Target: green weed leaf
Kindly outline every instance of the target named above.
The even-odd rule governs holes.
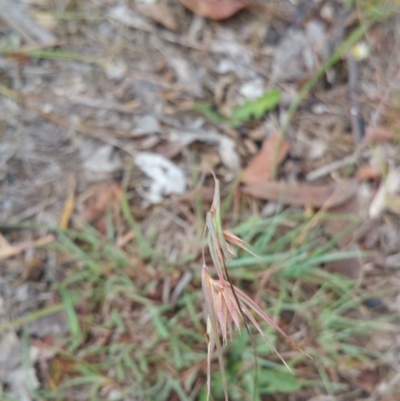
[[[192,107],[196,111],[201,114],[211,122],[217,125],[220,124],[227,123],[233,126],[238,126],[245,122],[249,121],[253,118],[260,118],[268,111],[273,109],[278,105],[280,98],[280,91],[273,89],[255,100],[247,101],[244,105],[233,108],[232,115],[230,119],[229,119],[222,115],[211,105],[200,103],[194,103]]]
[[[268,111],[274,109],[278,105],[280,98],[280,93],[277,89],[273,89],[260,97],[256,99],[251,101],[247,101],[243,106],[235,107],[232,114],[232,119],[239,122],[241,121],[245,122],[250,120],[254,117],[255,118],[260,118]]]

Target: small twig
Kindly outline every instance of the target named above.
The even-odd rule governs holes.
[[[165,276],[163,285],[162,294],[162,302],[165,304],[167,304],[169,300],[170,296],[171,284],[171,279],[169,275]]]
[[[15,256],[25,251],[30,248],[46,245],[55,241],[56,237],[52,234],[50,234],[45,236],[34,241],[16,244],[12,245],[8,245],[0,249],[0,260],[4,260],[10,257]]]
[[[338,160],[331,163],[315,170],[311,172],[306,176],[306,180],[309,182],[315,181],[337,170],[348,166],[356,163],[356,158],[354,155],[350,155],[341,160]]]
[[[347,63],[348,73],[348,92],[350,100],[350,114],[351,124],[354,141],[356,147],[361,141],[363,136],[363,132],[360,117],[360,108],[357,96],[358,70],[358,66],[356,61],[353,55],[348,54],[346,59]]]

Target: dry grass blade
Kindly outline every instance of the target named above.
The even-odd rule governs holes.
[[[242,240],[240,238],[229,232],[224,230],[223,233],[225,240],[237,246],[253,255],[253,256],[258,257],[260,257],[259,256],[252,252],[248,245]]]

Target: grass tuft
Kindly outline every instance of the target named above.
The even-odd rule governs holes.
[[[208,389],[212,387],[214,399],[240,400],[253,398],[258,401],[271,394],[304,392],[310,397],[323,393],[337,395],[349,388],[351,382],[342,379],[368,367],[382,365],[379,354],[370,347],[369,339],[373,333],[390,329],[391,316],[378,316],[363,306],[364,300],[380,295],[366,291],[356,282],[331,272],[323,266],[330,261],[365,257],[363,252],[337,250],[340,234],[330,240],[323,226],[330,219],[348,219],[350,230],[355,221],[348,216],[323,215],[313,230],[305,230],[314,216],[294,215],[285,210],[272,217],[245,220],[228,234],[216,222],[219,204],[215,202],[213,212],[206,220],[212,227],[209,234],[215,259],[219,264],[222,280],[203,270],[205,285],[213,304],[208,310],[211,320],[207,336],[216,343],[222,335],[217,361],[213,359],[212,346],[204,342],[203,300],[197,255],[191,255],[184,264],[166,265],[165,258],[160,250],[155,251],[153,241],[144,237],[146,253],[137,240],[120,249],[112,238],[86,225],[79,230],[56,230],[57,241],[45,248],[54,253],[65,276],[53,284],[60,297],[41,310],[1,326],[0,331],[24,328],[29,322],[62,311],[66,314],[70,333],[66,338],[54,338],[50,347],[54,355],[48,366],[47,379],[35,393],[38,399],[49,400],[79,399],[78,394],[90,394],[89,399],[98,400],[107,399],[111,393],[117,400],[132,396],[140,400],[207,400],[207,363],[210,372]],[[168,276],[175,286],[175,279],[189,270],[195,276],[174,303],[161,297]],[[233,328],[244,316],[253,323],[262,335],[252,337],[251,331],[241,330],[241,335],[233,335]],[[313,359],[312,361],[285,340],[287,334]],[[45,231],[43,226],[25,225],[24,229]],[[216,364],[224,369],[226,385],[224,390],[223,377]],[[279,355],[284,359],[292,374],[282,365]],[[247,243],[252,243],[251,250],[256,256],[248,253]],[[276,335],[276,331],[287,333],[282,337]],[[221,245],[221,238],[232,241]],[[303,242],[296,239],[305,232]],[[234,260],[232,246],[237,246]],[[233,260],[225,263],[226,255]],[[205,255],[206,263],[213,259]],[[133,230],[132,222],[125,225]],[[226,270],[231,278],[226,279]]]

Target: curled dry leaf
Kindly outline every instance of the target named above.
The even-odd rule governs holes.
[[[313,186],[305,184],[295,185],[279,182],[267,181],[249,185],[242,188],[242,193],[252,196],[256,198],[290,205],[314,207],[316,208],[325,207],[326,209],[340,205],[347,201],[356,194],[357,188],[356,180],[347,180],[339,184]]]
[[[262,147],[258,154],[253,159],[243,171],[242,182],[246,184],[253,184],[266,181],[272,178],[276,166],[282,162],[289,152],[289,145],[288,141],[277,133],[270,136],[264,140]]]
[[[214,20],[221,20],[229,18],[241,10],[246,8],[249,5],[246,1],[238,0],[180,0],[182,4],[195,14]]]

